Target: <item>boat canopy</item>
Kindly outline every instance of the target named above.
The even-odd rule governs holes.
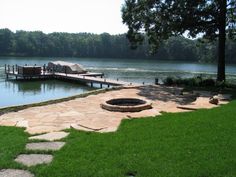
[[[70,74],[82,74],[87,73],[86,69],[83,68],[80,64],[67,62],[63,61],[52,61],[48,63],[48,69],[55,71],[53,72],[58,72]]]

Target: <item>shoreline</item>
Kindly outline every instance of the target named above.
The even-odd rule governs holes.
[[[186,92],[186,91],[181,94],[183,88],[179,87],[172,87],[157,85],[145,85],[147,86],[117,87],[109,89],[103,89],[59,100],[51,100],[47,102],[22,106],[7,108],[0,113],[7,113],[0,116],[0,124],[4,126],[8,126],[25,127],[27,132],[31,134],[45,133],[73,128],[79,130],[90,131],[94,131],[102,133],[109,132],[113,132],[117,130],[120,124],[123,119],[131,119],[151,117],[160,115],[164,112],[168,112],[172,113],[177,112],[186,112],[191,111],[178,107],[182,105],[187,108],[192,110],[209,109],[228,103],[229,102],[220,100],[219,105],[216,105],[209,103],[209,98],[216,94],[210,91]],[[115,99],[119,99],[122,98],[127,98],[125,99],[134,98],[144,100],[151,103],[151,109],[147,109],[135,112],[111,111],[102,108],[101,104],[108,100]]]
[[[0,108],[0,116],[7,113],[12,112],[16,112],[27,108],[41,106],[49,105],[57,103],[60,103],[66,101],[72,100],[78,98],[82,98],[86,97],[90,95],[97,95],[97,94],[106,92],[112,90],[117,90],[122,89],[119,87],[114,87],[110,88],[98,89],[90,91],[84,93],[78,94],[72,96],[55,99],[52,99],[47,101],[37,102],[28,104],[16,105],[4,107]]]

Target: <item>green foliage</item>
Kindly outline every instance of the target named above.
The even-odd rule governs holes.
[[[131,43],[131,45],[135,48],[143,42],[147,35],[151,53],[155,53],[162,42],[173,36],[188,34],[189,37],[196,38],[199,33],[205,38],[212,41],[218,38],[219,40],[218,49],[218,64],[217,81],[225,81],[225,51],[226,33],[230,39],[236,37],[236,0],[197,0],[199,1],[187,0],[183,1],[177,0],[126,0],[122,10],[122,15],[123,21],[129,28],[127,36]]]
[[[129,44],[127,39],[125,35],[114,35],[112,36],[107,33],[104,33],[100,35],[87,33],[80,33],[76,34],[72,33],[55,33],[45,34],[39,31],[30,32],[22,31],[17,31],[14,33],[7,29],[0,29],[0,56],[30,56],[53,57],[85,57],[118,58],[135,58],[140,57],[147,58],[147,50],[144,48],[137,51],[133,51],[129,48]],[[9,41],[8,43],[5,41]]]
[[[130,49],[129,43],[125,35],[126,34],[118,35],[110,35],[106,33],[100,35],[85,33],[74,34],[68,33],[55,33],[45,34],[39,31],[32,32],[20,31],[14,33],[7,29],[0,29],[0,56],[30,56],[53,57],[85,57],[108,58],[124,58],[145,59],[152,58],[163,60],[178,60],[199,62],[213,62],[216,57],[216,42],[206,43],[202,43],[201,40],[191,40],[180,36],[178,37],[173,37],[163,42],[155,55],[150,55],[148,51],[148,45],[147,41],[136,51]],[[236,41],[231,40],[229,39],[226,44],[226,61],[229,63],[236,63]]]
[[[200,82],[200,86],[207,86],[205,87],[209,86],[207,87],[212,87],[216,85],[216,83],[214,79],[212,79],[209,78],[207,79],[202,80],[201,84]]]
[[[220,24],[221,23],[222,13],[226,13],[226,23],[227,29],[231,29],[231,35],[235,36],[236,14],[235,12],[236,4],[235,0],[217,0],[199,1],[187,0],[183,1],[173,0],[159,0],[155,1],[145,0],[126,0],[124,5],[122,8],[122,14],[123,22],[127,25],[129,29],[127,35],[132,45],[135,47],[142,43],[145,38],[144,33],[148,38],[148,42],[150,45],[151,52],[155,52],[162,42],[170,37],[179,35],[186,34],[190,37],[196,38],[199,33],[203,35],[206,39],[216,39],[218,36]],[[223,11],[227,3],[227,13]]]
[[[181,78],[171,77],[167,77],[163,82],[165,85],[170,86],[176,85],[181,86],[199,87],[212,87],[216,86],[216,81],[214,79],[210,78],[202,78],[202,76],[197,76],[199,77],[189,78]],[[219,84],[218,86],[220,86]],[[222,84],[221,86],[223,86]]]
[[[11,50],[13,46],[13,33],[8,29],[1,29],[0,32],[0,53],[3,54],[9,54],[7,53],[11,52]]]
[[[163,79],[163,83],[168,86],[171,86],[176,85],[176,79],[173,77],[167,77],[164,81]]]

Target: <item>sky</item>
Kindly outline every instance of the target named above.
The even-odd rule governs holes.
[[[0,0],[0,28],[8,28],[13,31],[19,30],[34,31],[42,31],[46,33],[57,32],[68,32],[72,33],[87,32],[99,34],[105,32],[112,34],[119,34],[127,32],[127,27],[122,23],[121,12],[121,7],[123,3],[124,5],[124,0]]]

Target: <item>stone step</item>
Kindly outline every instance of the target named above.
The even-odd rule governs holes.
[[[53,132],[40,135],[34,136],[29,137],[30,140],[41,140],[52,141],[59,140],[66,137],[66,135],[67,137],[69,133],[61,131],[62,132]]]
[[[60,150],[65,144],[65,142],[40,142],[38,143],[29,143],[26,145],[26,149],[29,150],[46,150],[44,151],[51,150]]]
[[[4,169],[0,170],[0,177],[34,177],[34,175],[29,172],[25,170],[11,169]]]
[[[52,155],[40,154],[22,154],[18,156],[15,160],[17,162],[29,167],[32,166],[38,165],[41,164],[47,164],[51,162],[53,158],[53,156]]]

